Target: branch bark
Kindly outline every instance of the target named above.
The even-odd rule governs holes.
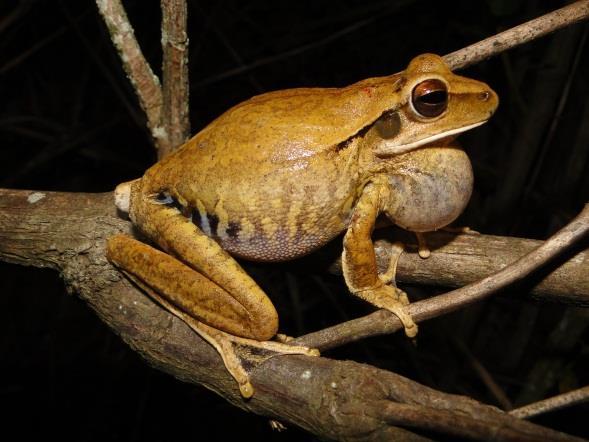
[[[476,43],[444,56],[446,62],[452,70],[462,69],[498,54],[536,39],[562,28],[589,18],[589,0],[579,0],[569,5],[517,26]]]
[[[391,226],[377,234],[382,237],[374,243],[380,272],[384,273],[389,265],[391,245],[400,240],[404,245],[406,250],[401,256],[398,263],[396,280],[400,283],[439,286],[451,288],[461,287],[479,280],[486,276],[499,271],[540,246],[544,241],[520,238],[473,234],[456,234],[444,231],[431,232],[424,235],[427,239],[428,246],[434,253],[428,259],[423,259],[417,254],[418,246],[415,236],[399,228]],[[519,283],[518,289],[539,300],[589,307],[589,274],[586,263],[589,262],[589,239],[586,239],[539,274]],[[335,274],[341,274],[341,263],[339,259],[328,269]]]
[[[499,290],[524,278],[531,273],[538,270],[575,244],[587,236],[589,232],[589,203],[579,215],[549,239],[538,247],[508,266],[497,272],[468,285],[444,294],[425,300],[413,303],[405,307],[406,312],[412,316],[416,323],[446,314],[486,298]],[[396,315],[384,310],[380,310],[367,316],[342,323],[302,337],[292,342],[322,349],[331,348],[371,336],[391,333],[403,328],[402,324]],[[580,274],[585,276],[587,268],[586,262],[581,261]]]
[[[299,356],[281,356],[270,359],[255,369],[252,378],[257,393],[250,402],[242,399],[235,383],[225,370],[218,354],[182,322],[158,306],[133,286],[108,264],[104,256],[105,239],[116,233],[131,233],[131,224],[118,218],[112,203],[112,194],[81,194],[0,190],[0,259],[20,264],[54,268],[61,271],[68,288],[78,293],[96,312],[101,318],[152,365],[185,381],[201,384],[221,395],[240,408],[300,426],[322,437],[334,439],[367,440],[391,438],[398,440],[426,440],[420,436],[396,425],[478,439],[511,440],[575,440],[575,438],[518,419],[494,408],[463,397],[441,393],[397,375],[362,364]]]
[[[187,9],[185,0],[161,0],[162,9],[163,89],[158,78],[153,72],[145,58],[134,35],[133,27],[129,21],[124,8],[120,0],[96,0],[96,3],[118,52],[124,69],[138,97],[140,105],[147,117],[147,125],[154,140],[160,159],[185,142],[190,132],[188,90],[188,65],[187,61],[188,45],[188,38],[186,33]]]
[[[158,152],[160,158],[168,154],[175,148],[182,145],[188,138],[190,134],[189,109],[188,64],[188,37],[186,32],[187,24],[187,6],[185,0],[161,0],[162,16],[163,78],[163,105],[162,126],[167,130],[167,145]]]
[[[96,0],[97,7],[105,23],[120,57],[123,68],[137,95],[141,106],[147,118],[147,125],[156,143],[156,147],[161,148],[166,145],[165,132],[160,126],[163,103],[163,95],[159,79],[153,72],[144,56],[134,35],[134,31],[129,21],[124,8],[120,0]]]
[[[509,414],[510,414],[519,418],[528,418],[552,411],[558,410],[576,404],[589,401],[589,385],[575,390],[540,401],[510,411]]]

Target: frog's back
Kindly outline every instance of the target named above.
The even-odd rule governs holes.
[[[277,91],[256,96],[237,105],[227,111],[214,121],[194,138],[206,148],[210,142],[217,149],[230,150],[233,157],[240,155],[263,157],[275,162],[307,157],[323,150],[331,148],[357,134],[381,116],[384,110],[391,110],[399,100],[395,93],[402,87],[402,77],[397,74],[392,76],[368,79],[343,88],[301,88]]]
[[[317,249],[342,231],[346,226],[358,184],[357,150],[348,141],[382,115],[382,107],[395,100],[392,90],[399,82],[396,76],[367,80],[343,89],[295,89],[264,94],[246,101],[230,109],[195,136],[176,152],[159,163],[145,175],[156,189],[168,187],[171,193],[191,207],[193,220],[205,233],[219,241],[230,253],[249,259],[268,261],[292,259]]]

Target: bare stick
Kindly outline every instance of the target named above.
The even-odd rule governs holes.
[[[574,24],[589,17],[589,0],[581,0],[549,13],[469,46],[444,56],[444,60],[452,70],[460,69],[477,63],[483,60],[533,40],[564,27]]]
[[[567,249],[585,236],[589,231],[589,203],[584,208],[578,216],[539,247],[504,269],[479,281],[436,297],[414,303],[406,307],[406,311],[418,322],[433,318],[456,310],[481,300],[517,281],[522,279]],[[372,314],[331,327],[296,339],[293,343],[306,345],[324,350],[372,336],[390,333],[403,328],[398,318],[388,311],[380,310]]]
[[[589,401],[589,386],[585,386],[585,387],[530,404],[510,411],[509,414],[510,414],[521,419],[525,419],[539,415],[547,412],[561,409],[573,405]]]
[[[160,126],[163,102],[162,91],[158,77],[153,72],[142,53],[134,34],[134,31],[129,21],[123,6],[119,0],[96,0],[97,6],[109,31],[112,40],[118,52],[125,71],[135,90],[148,121],[148,127],[156,142],[156,146],[160,149],[162,142],[161,138],[165,133]]]
[[[187,56],[188,40],[186,32],[187,9],[185,0],[161,0],[162,12],[163,80],[163,91],[157,76],[153,72],[142,53],[120,0],[96,0],[98,8],[107,26],[113,42],[119,53],[124,69],[135,90],[148,121],[148,127],[154,139],[160,159],[182,144],[188,137],[190,130],[188,114],[188,69]]]
[[[188,39],[186,31],[187,23],[187,8],[185,0],[162,0],[161,4],[162,14],[163,84],[163,106],[162,125],[165,129],[167,134],[167,143],[157,152],[160,158],[166,155],[186,141],[190,133],[189,113],[188,63]]]

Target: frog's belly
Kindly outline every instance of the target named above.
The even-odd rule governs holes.
[[[261,216],[246,217],[231,213],[206,213],[202,211],[193,211],[192,222],[204,233],[214,239],[227,251],[234,256],[255,261],[285,261],[306,255],[310,253],[324,245],[345,229],[345,218],[342,214],[334,213],[297,212],[296,208],[291,207],[285,215],[279,217]]]
[[[273,238],[268,238],[262,235],[255,235],[249,238],[216,238],[223,248],[233,255],[250,260],[259,261],[285,261],[303,256],[310,253],[324,245],[336,235],[323,235],[312,233],[292,238],[287,231],[277,231]]]

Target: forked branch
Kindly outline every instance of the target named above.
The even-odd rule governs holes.
[[[439,392],[398,375],[358,363],[302,356],[279,356],[269,360],[255,369],[251,377],[257,392],[251,401],[244,401],[217,353],[181,321],[162,309],[120,275],[105,259],[104,248],[107,238],[117,233],[131,233],[131,224],[117,217],[110,194],[91,194],[0,190],[0,259],[19,264],[53,268],[61,272],[67,285],[91,306],[101,318],[152,365],[180,379],[203,385],[215,391],[238,407],[305,428],[318,436],[330,439],[382,440],[424,440],[420,436],[399,427],[424,429],[445,434],[481,440],[575,440],[575,438],[520,420],[497,409],[464,397]]]
[[[161,158],[186,141],[190,131],[190,125],[188,117],[188,69],[187,58],[188,40],[186,31],[187,13],[186,0],[162,0],[163,89],[158,78],[154,73],[144,56],[135,37],[133,29],[120,0],[96,0],[96,3],[118,52],[124,69],[137,95],[140,105],[147,117],[147,124]]]
[[[406,311],[413,317],[415,321],[419,322],[446,314],[476,302],[480,301],[513,283],[524,278],[567,250],[576,243],[588,235],[589,229],[589,204],[587,204],[579,215],[562,229],[537,248],[502,270],[473,283],[445,294],[411,304],[406,307]],[[380,310],[367,316],[342,323],[302,337],[295,340],[296,343],[318,348],[323,350],[359,340],[371,336],[391,333],[403,328],[398,318],[386,310]]]

